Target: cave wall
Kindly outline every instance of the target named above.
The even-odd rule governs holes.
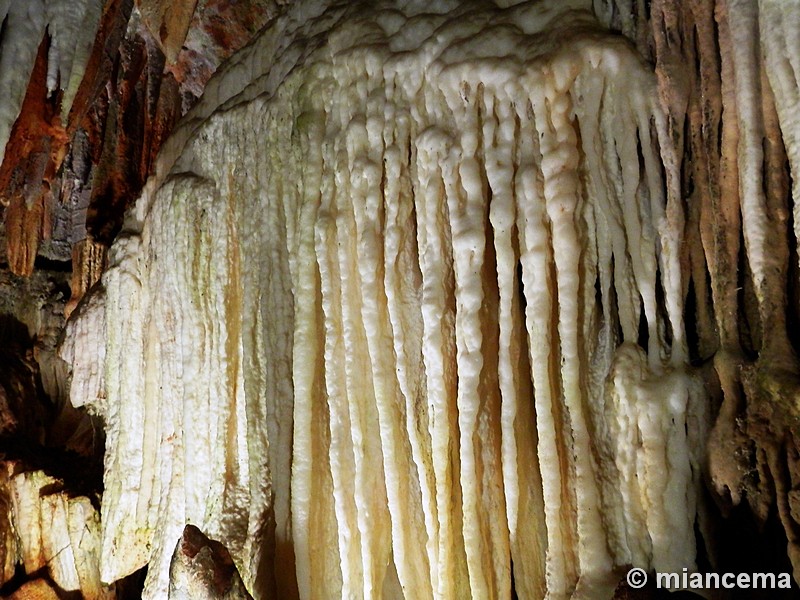
[[[1,170],[48,186],[3,184],[9,268],[22,276],[34,270],[48,210],[30,208],[54,204],[53,180],[82,193],[77,235],[62,241],[71,250],[73,290],[61,355],[70,368],[70,402],[100,419],[106,435],[98,578],[110,584],[149,564],[144,596],[167,597],[173,551],[188,521],[225,544],[254,597],[478,597],[609,596],[629,564],[660,571],[716,567],[726,560],[717,545],[726,515],[744,502],[758,524],[779,519],[789,560],[797,566],[797,218],[798,145],[797,4],[776,2],[597,2],[470,3],[347,5],[311,1],[260,13],[274,22],[209,80],[208,35],[224,48],[253,34],[215,26],[211,1],[169,10],[157,3],[109,3],[99,17],[99,31],[115,31],[122,51],[102,92],[106,107],[74,130],[53,128],[60,112],[41,76],[52,61],[44,37],[8,148],[19,147]]]

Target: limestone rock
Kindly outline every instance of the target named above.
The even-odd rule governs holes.
[[[185,528],[172,556],[170,567],[169,600],[252,600],[252,597],[246,590],[237,569],[227,549],[220,543],[207,537],[196,527],[189,524]]]
[[[52,581],[63,591],[80,591],[86,600],[109,600],[115,597],[112,591],[100,581],[99,560],[99,513],[87,497],[72,497],[64,491],[61,483],[40,471],[14,473],[15,463],[6,463],[7,470],[0,493],[6,500],[0,504],[6,511],[4,519],[16,539],[16,552],[13,560],[22,564],[29,575],[46,568]],[[31,590],[43,588],[43,583],[31,585]]]
[[[0,202],[7,263],[0,266],[0,443],[8,467],[19,453],[69,445],[90,455],[99,418],[107,432],[102,521],[86,495],[66,490],[53,469],[7,469],[0,491],[0,570],[7,580],[18,561],[50,570],[57,584],[89,593],[147,567],[143,598],[251,593],[255,598],[608,598],[627,565],[662,571],[694,570],[700,547],[715,568],[739,548],[717,548],[714,533],[731,507],[745,502],[759,526],[778,518],[777,537],[800,582],[800,261],[800,162],[799,3],[779,0],[386,0],[372,1],[190,0],[0,0],[0,140],[6,151],[0,171]],[[36,280],[42,265],[64,271],[72,261],[70,320],[61,349],[72,379],[52,351],[59,326],[39,327],[41,293],[8,271]],[[82,522],[91,533],[88,551],[70,528]],[[205,542],[189,521],[220,542]],[[622,585],[618,597],[641,597]]]

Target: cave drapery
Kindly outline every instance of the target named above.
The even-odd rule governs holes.
[[[65,448],[91,463],[97,427],[104,433],[103,494],[70,489],[72,479],[9,449],[0,505],[4,581],[44,571],[55,586],[92,598],[124,597],[118,582],[147,567],[142,598],[189,597],[181,554],[210,539],[209,552],[239,570],[232,586],[260,598],[609,598],[630,565],[661,572],[713,570],[726,561],[719,541],[725,513],[744,503],[758,523],[777,520],[787,567],[800,574],[798,447],[798,193],[800,177],[800,3],[772,0],[458,2],[300,0],[285,5],[251,3],[266,27],[239,37],[253,40],[210,73],[232,49],[201,14],[220,3],[86,3],[65,18],[54,1],[29,9],[45,42],[25,46],[29,72],[0,64],[0,76],[14,91],[2,106],[0,134],[9,140],[1,170],[10,288],[26,276],[43,312],[57,292],[37,282],[48,261],[72,257],[72,291],[61,341],[29,354],[2,379],[4,434]],[[90,53],[62,49],[80,18],[97,23],[97,38],[129,47],[112,69]],[[22,375],[38,368],[44,396],[61,400],[47,428],[32,424]],[[3,303],[11,317],[35,331],[40,315],[24,316],[22,292]],[[12,33],[20,9],[0,4]],[[3,32],[0,57],[21,41]],[[211,53],[214,67],[194,67]]]

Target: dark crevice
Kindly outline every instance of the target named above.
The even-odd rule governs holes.
[[[639,321],[638,328],[638,334],[637,343],[647,354],[649,343],[649,330],[647,318],[643,301],[640,299]]]
[[[523,317],[527,308],[527,300],[524,288],[523,273],[523,266],[521,260],[518,260],[516,266],[517,289],[518,293],[517,295],[521,305],[522,311]]]
[[[771,511],[765,523],[759,524],[747,504],[743,503],[731,510],[727,518],[720,520],[716,527],[714,545],[716,549],[718,562],[715,572],[722,573],[792,573],[792,568],[786,553],[787,541],[785,532],[775,511]],[[800,589],[792,579],[792,590],[766,590],[748,589],[731,590],[729,598],[736,600],[770,600],[774,598],[800,598]]]
[[[666,294],[663,285],[663,275],[660,269],[657,268],[655,282],[655,292],[657,320],[660,325],[659,335],[663,337],[663,342],[667,347],[671,346],[674,338],[674,333],[672,329],[672,324],[667,309]]]
[[[752,275],[747,257],[743,233],[742,229],[740,236],[737,275],[737,298],[740,339],[741,346],[747,358],[754,361],[757,357],[760,349],[759,323],[757,305],[753,288]]]
[[[10,580],[0,587],[0,598],[6,598],[18,590],[27,583],[36,580],[43,580],[50,585],[59,600],[82,600],[84,597],[80,591],[67,591],[62,589],[54,583],[49,574],[47,565],[31,573],[26,573],[22,565],[18,564],[16,568],[14,576]],[[24,598],[35,598],[31,595],[29,596],[26,589],[22,594]],[[38,598],[41,596],[37,595],[35,597]]]
[[[0,24],[0,60],[4,53],[4,45],[3,43],[5,39],[8,25],[9,16],[7,13]]]
[[[145,566],[124,578],[114,583],[117,600],[141,600],[144,588],[144,584],[149,567]]]
[[[518,595],[516,591],[514,565],[514,561],[510,559],[509,561],[510,565],[511,590],[510,600],[518,600]]]
[[[692,365],[698,365],[702,362],[703,358],[700,354],[700,336],[698,328],[698,321],[697,317],[698,303],[697,295],[693,278],[689,278],[688,291],[686,301],[684,307],[684,319],[686,339],[689,355],[689,360]]]
[[[41,255],[37,255],[35,259],[34,266],[35,270],[42,271],[50,271],[64,273],[72,273],[72,264],[71,260],[66,260],[66,261],[51,259]]]
[[[595,278],[594,286],[595,292],[595,305],[601,320],[605,320],[608,316],[604,314],[603,309],[603,297],[600,278],[599,271]]]
[[[48,447],[21,435],[10,434],[0,437],[0,461],[15,463],[15,473],[41,470],[61,483],[47,490],[48,493],[66,493],[71,497],[87,496],[99,511],[99,499],[103,489],[103,465],[101,461],[67,449]]]
[[[621,322],[619,316],[619,307],[617,294],[615,285],[612,284],[609,289],[610,295],[609,300],[610,310],[611,314],[605,317],[612,320],[612,326],[616,326],[617,340],[620,341],[625,341]],[[615,281],[615,262],[612,254],[611,263],[611,281]]]

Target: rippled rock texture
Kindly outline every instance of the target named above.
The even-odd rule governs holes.
[[[735,534],[742,519],[766,530],[781,547],[772,569],[798,569],[798,327],[797,183],[800,179],[799,7],[774,0],[454,2],[332,2],[305,0],[286,6],[228,2],[108,2],[98,14],[98,40],[113,51],[91,54],[65,126],[49,80],[28,86],[8,147],[25,160],[4,163],[9,268],[20,274],[34,272],[52,214],[69,215],[72,292],[60,354],[70,371],[69,400],[104,426],[105,460],[97,539],[99,580],[109,585],[147,568],[142,597],[165,598],[185,571],[216,572],[214,560],[177,570],[187,523],[222,545],[216,562],[231,563],[254,598],[598,598],[611,597],[628,566],[660,571],[725,569],[734,546],[747,556],[750,541]],[[256,33],[254,13],[270,24],[207,79],[235,42]],[[50,73],[52,41],[44,40],[33,60],[33,73]],[[70,205],[52,213],[53,189],[69,190]]]

